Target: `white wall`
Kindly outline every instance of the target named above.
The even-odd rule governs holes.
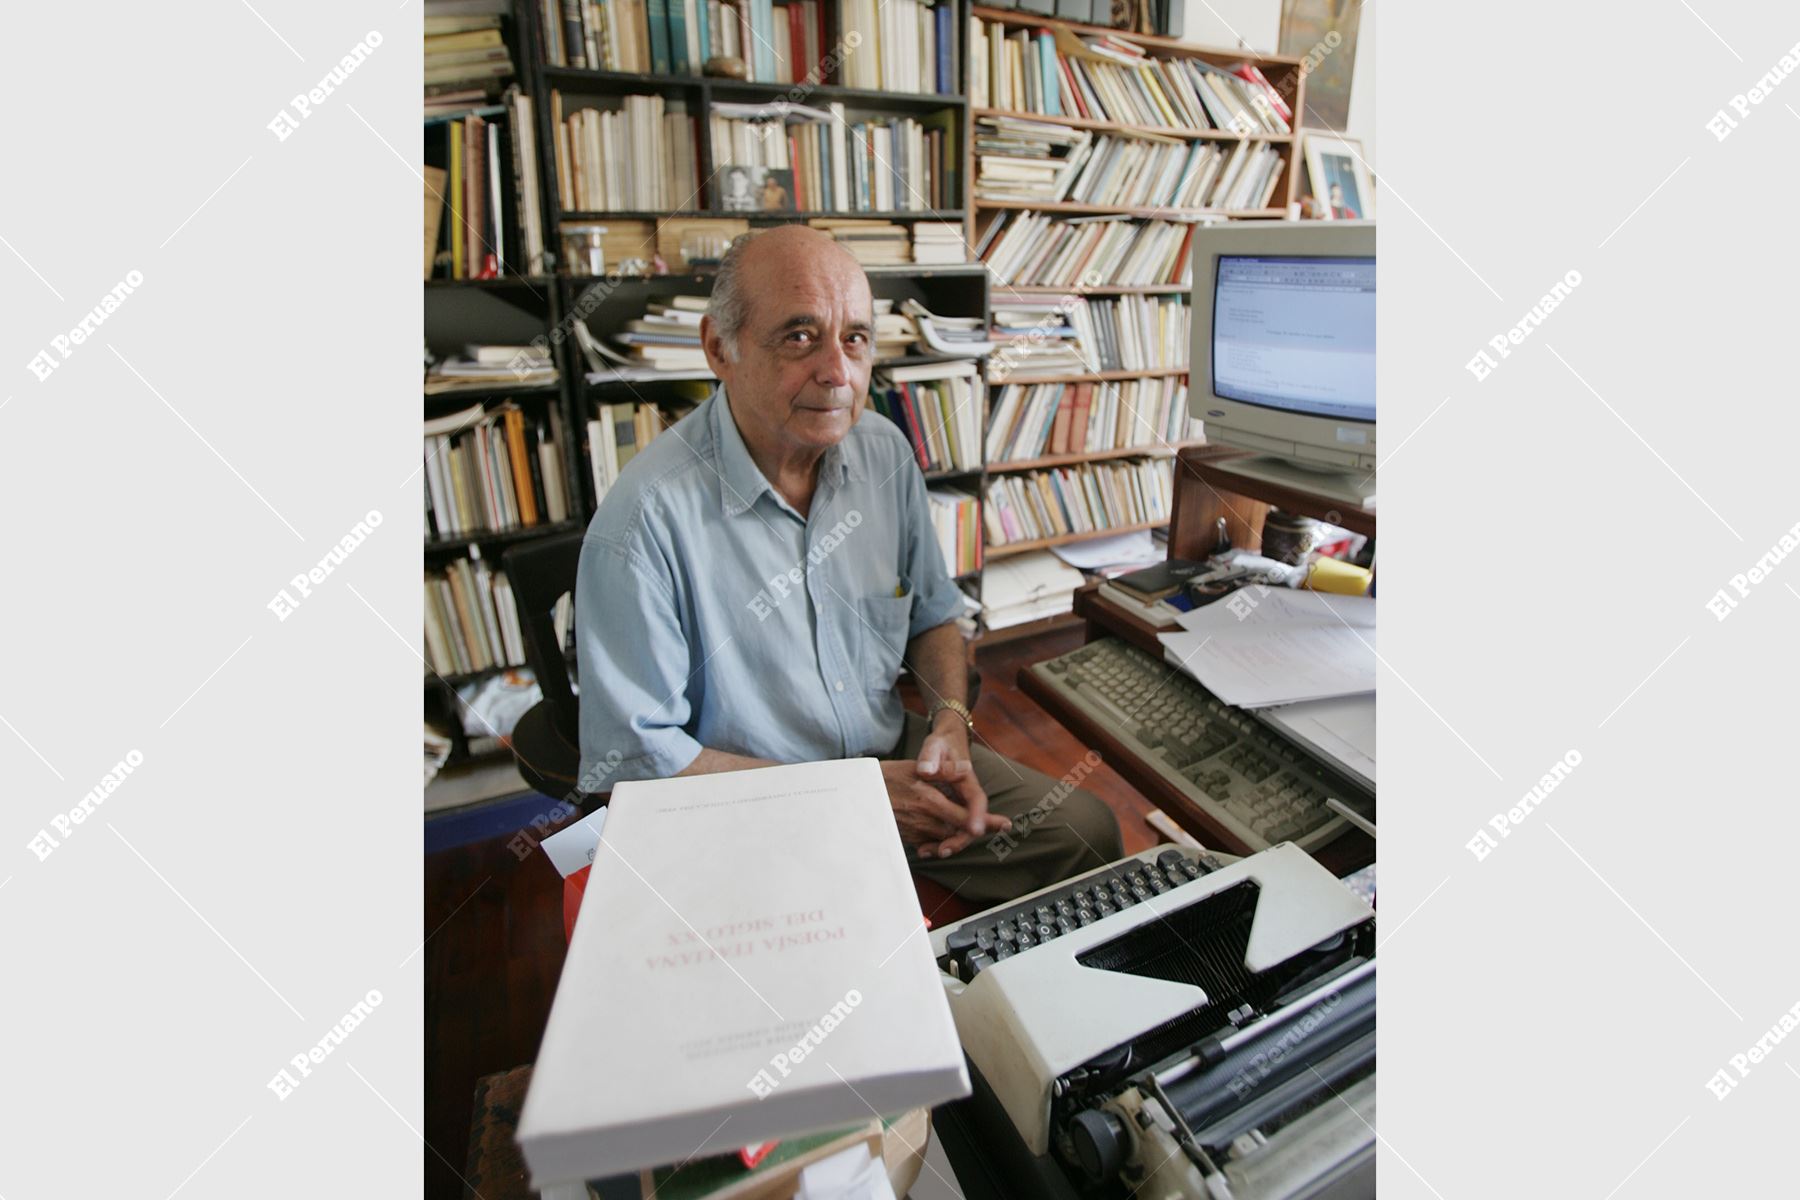
[[[1224,48],[1244,48],[1265,53],[1275,53],[1278,49],[1282,0],[1187,0],[1185,42]],[[1361,140],[1369,164],[1376,164],[1376,10],[1381,6],[1365,3],[1361,14],[1346,135]]]

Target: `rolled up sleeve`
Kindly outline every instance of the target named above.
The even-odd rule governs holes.
[[[587,791],[608,790],[615,782],[672,777],[691,764],[703,748],[685,729],[692,715],[686,689],[692,666],[689,642],[680,625],[672,587],[652,563],[628,545],[590,536],[584,543],[579,561],[575,598],[577,656],[581,690],[580,709],[581,777]]]
[[[902,568],[913,583],[914,598],[908,640],[961,615],[964,609],[963,594],[946,570],[943,551],[930,518],[929,504],[923,475],[916,469],[899,473],[902,483],[902,548],[906,560]]]

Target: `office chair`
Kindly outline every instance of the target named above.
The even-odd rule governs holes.
[[[575,793],[580,763],[578,702],[570,683],[570,667],[555,633],[554,610],[560,598],[574,590],[583,534],[575,532],[512,547],[503,554],[503,566],[512,589],[524,634],[527,661],[537,679],[543,698],[519,720],[512,737],[512,747],[520,773],[534,790],[552,798],[583,802]]]

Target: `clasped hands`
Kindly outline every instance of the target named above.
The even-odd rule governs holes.
[[[1010,829],[1010,818],[987,811],[987,797],[978,782],[970,759],[967,729],[947,721],[948,729],[928,734],[916,760],[884,760],[880,764],[902,841],[924,859],[949,857],[980,837]]]

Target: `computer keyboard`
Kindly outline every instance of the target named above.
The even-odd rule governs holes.
[[[1219,868],[1220,864],[1210,853],[1168,847],[1160,850],[1152,860],[1148,853],[1127,858],[1031,896],[1017,904],[993,909],[965,921],[947,933],[939,966],[961,980],[971,980],[986,967],[1161,894]]]
[[[1312,760],[1255,719],[1222,703],[1192,678],[1154,656],[1117,639],[1103,639],[1028,668],[1042,683],[1126,744],[1132,754],[1220,824],[1251,853],[1285,841],[1310,851],[1336,838],[1349,824],[1324,803],[1329,796],[1368,816],[1373,816],[1373,799],[1346,782],[1333,779]]]

